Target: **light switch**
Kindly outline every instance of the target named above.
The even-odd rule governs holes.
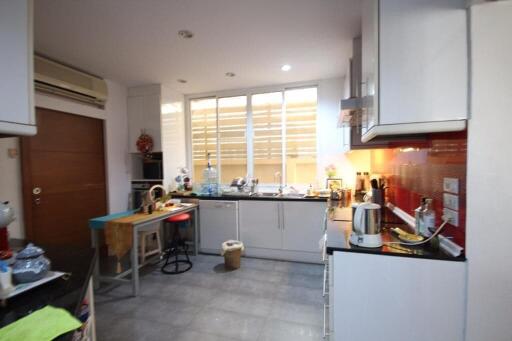
[[[453,194],[449,193],[443,193],[443,207],[451,209],[457,211],[459,210],[459,199],[458,195]]]
[[[443,188],[444,192],[448,192],[456,194],[460,193],[459,192],[459,179],[457,178],[444,178],[443,184]]]

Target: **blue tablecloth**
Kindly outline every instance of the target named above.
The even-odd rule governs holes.
[[[89,222],[89,227],[92,229],[103,229],[108,221],[128,216],[136,213],[139,210],[128,210],[128,211],[117,213],[112,214],[100,217],[90,219]]]

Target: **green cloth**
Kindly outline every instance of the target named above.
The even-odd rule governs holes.
[[[80,328],[83,324],[70,314],[67,310],[50,306],[46,306],[0,329],[0,341],[49,341],[67,332]]]

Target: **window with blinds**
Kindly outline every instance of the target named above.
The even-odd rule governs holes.
[[[317,116],[317,87],[312,87],[250,95],[250,116],[247,109],[248,96],[225,97],[216,99],[203,99],[191,100],[190,105],[192,135],[192,152],[194,171],[197,182],[207,164],[206,154],[211,153],[212,166],[219,164],[220,183],[229,184],[233,178],[248,174],[259,179],[261,183],[279,183],[281,175],[286,184],[307,184],[316,182],[317,140],[316,120]]]
[[[199,99],[190,101],[191,124],[192,153],[192,160],[195,177],[199,178],[207,164],[207,154],[210,153],[211,157],[212,166],[216,166],[217,152],[217,101],[215,98]]]
[[[247,124],[247,96],[238,96],[236,97],[220,98],[218,101],[218,129],[220,148],[220,179],[221,183],[230,183],[233,178],[247,175],[247,140],[246,136]]]
[[[315,181],[317,172],[316,161],[317,151],[317,133],[316,129],[317,109],[317,88],[305,88],[285,91],[285,129],[286,141],[285,145],[286,167],[286,178],[288,184],[294,184],[311,183]]]
[[[252,113],[253,135],[252,139],[253,143],[253,155],[254,169],[253,174],[263,183],[274,183],[280,180],[275,176],[277,172],[282,172],[282,167],[283,163],[282,156],[282,136],[283,130],[282,111],[283,97],[282,92],[273,92],[253,95],[251,99],[252,109]]]

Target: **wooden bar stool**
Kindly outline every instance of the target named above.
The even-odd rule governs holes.
[[[158,226],[155,230],[143,231],[139,233],[140,240],[139,244],[140,244],[139,256],[141,259],[141,264],[145,263],[146,257],[156,254],[162,254],[162,249],[160,237],[160,230],[159,232],[160,227]],[[146,250],[146,245],[147,247],[146,241],[149,236],[156,238],[156,248],[150,250]]]
[[[166,249],[164,253],[165,262],[161,269],[162,273],[167,274],[178,274],[186,272],[192,268],[192,263],[190,260],[188,253],[188,245],[183,237],[181,237],[180,230],[188,227],[191,219],[190,214],[186,213],[167,218],[164,222],[174,224],[174,228],[172,238],[168,241]],[[179,258],[182,253],[185,258]]]

